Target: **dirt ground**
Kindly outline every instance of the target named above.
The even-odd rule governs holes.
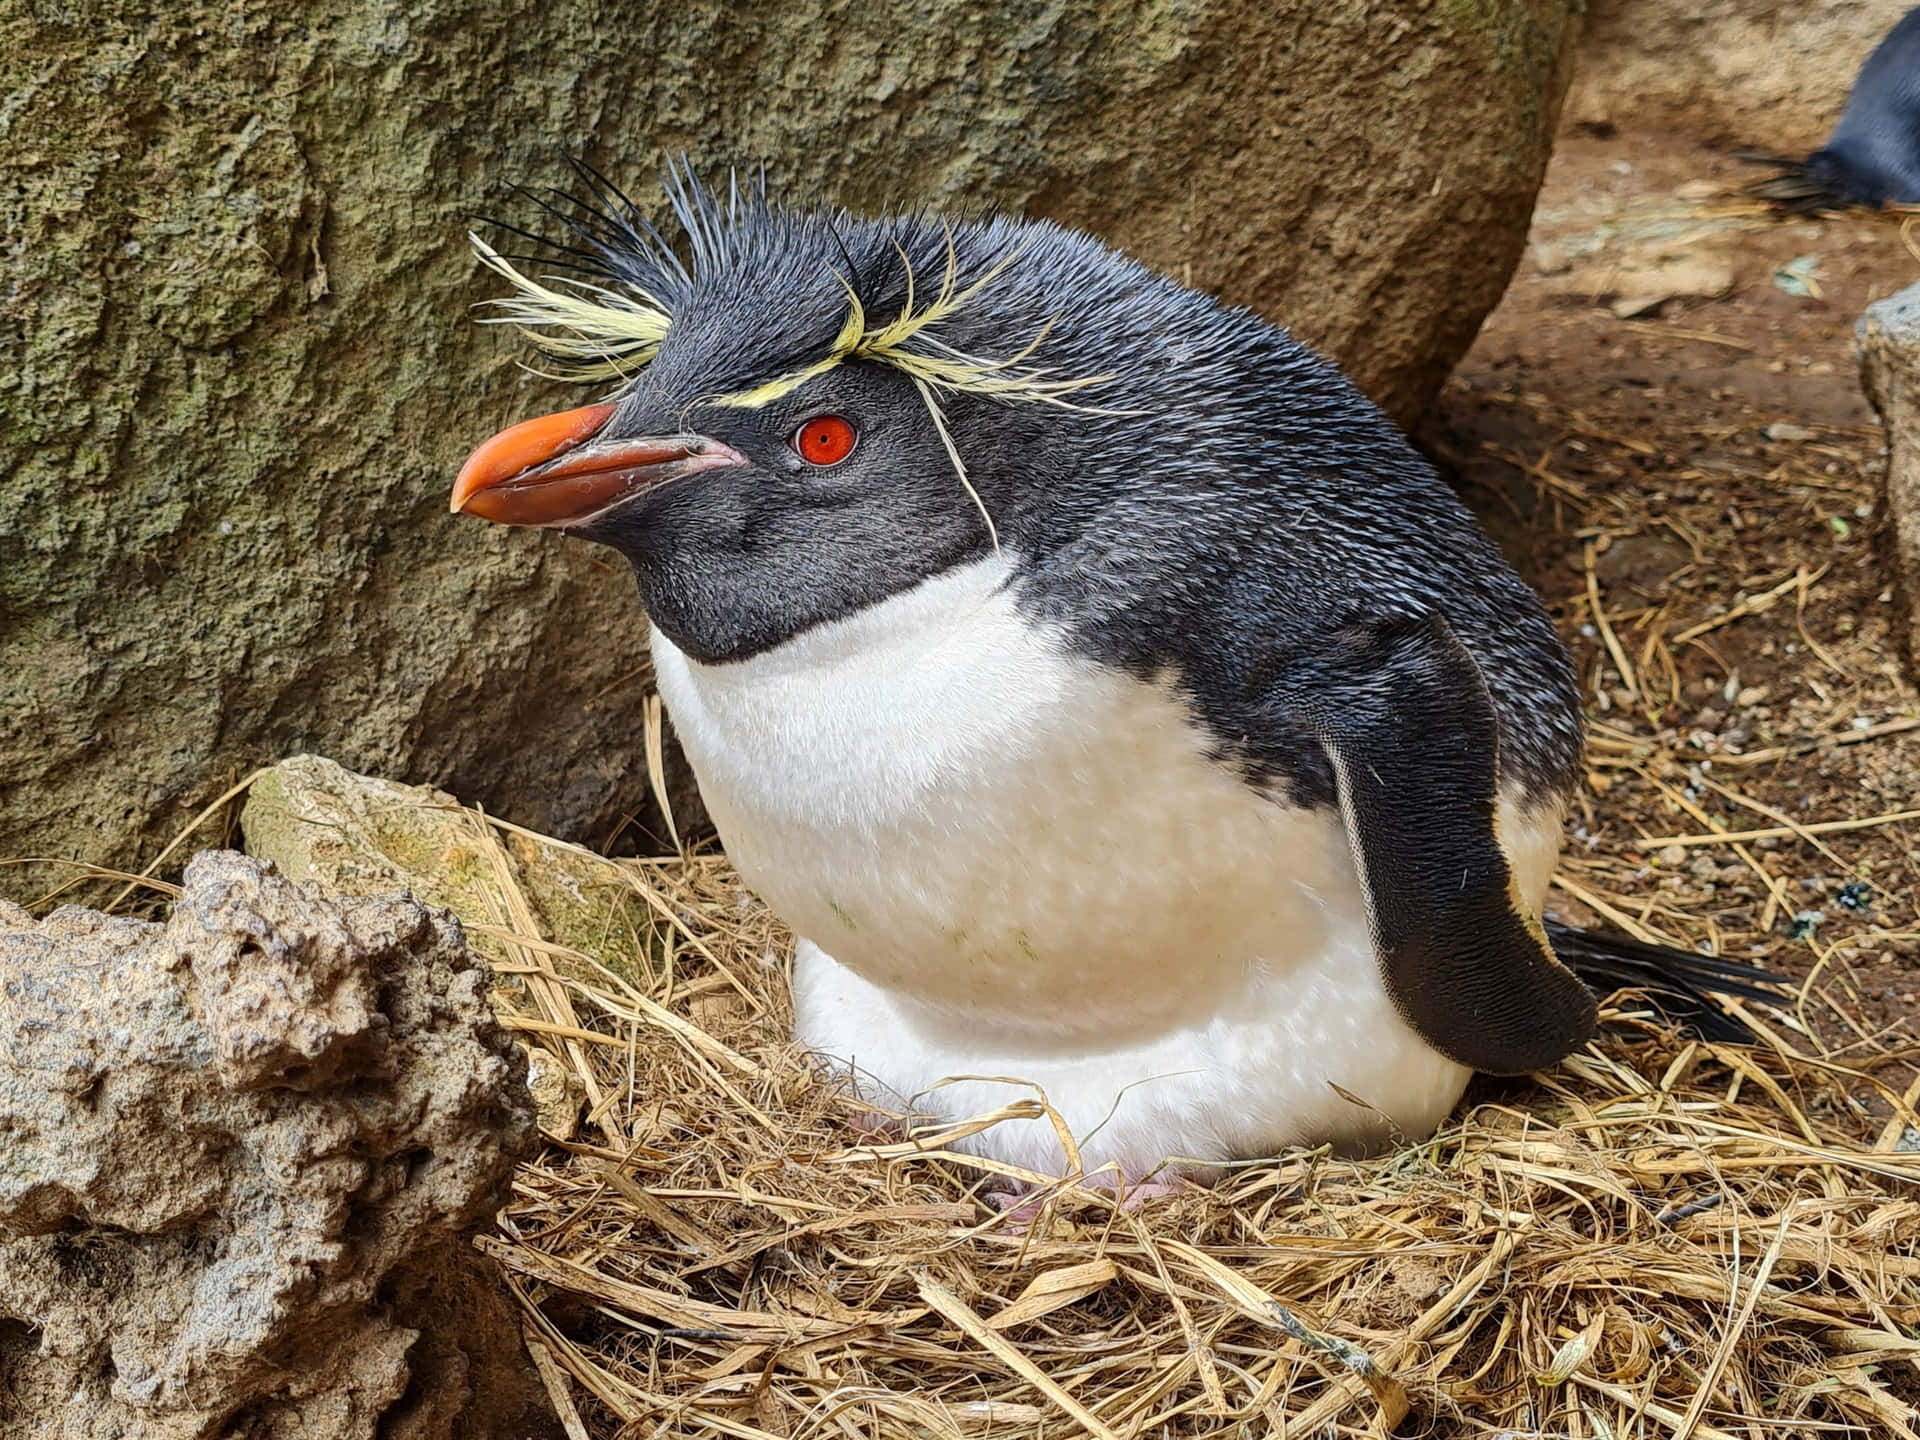
[[[1851,334],[1864,306],[1920,278],[1920,225],[1889,215],[1777,220],[1739,195],[1753,168],[1672,137],[1564,135],[1541,195],[1526,260],[1420,437],[1552,607],[1580,667],[1594,729],[1589,774],[1554,906],[1569,921],[1622,923],[1655,938],[1753,958],[1797,981],[1789,1042],[1905,1085],[1920,1054],[1920,820],[1877,818],[1920,807],[1920,708],[1890,643],[1891,597],[1876,547],[1875,493],[1884,458],[1881,432],[1859,386]],[[1772,830],[1742,843],[1695,837]]]

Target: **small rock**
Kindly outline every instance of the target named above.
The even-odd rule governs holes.
[[[1676,867],[1686,864],[1688,857],[1688,848],[1677,844],[1669,844],[1661,849],[1657,857],[1662,864],[1671,867]]]
[[[1554,242],[1538,242],[1530,247],[1530,255],[1535,269],[1546,276],[1564,274],[1572,268],[1572,261],[1566,245]]]
[[[1816,433],[1807,427],[1785,422],[1776,422],[1765,426],[1762,432],[1767,440],[1781,442],[1797,442],[1812,439]]]
[[[1600,271],[1590,266],[1580,272],[1555,274],[1543,287],[1548,293],[1588,302],[1596,298],[1613,297],[1612,312],[1621,319],[1647,314],[1673,299],[1717,299],[1731,292],[1737,279],[1730,258],[1703,248],[1672,254],[1636,255]],[[1596,295],[1596,282],[1605,286]]]
[[[584,1085],[573,1069],[542,1046],[523,1046],[528,1066],[528,1086],[536,1108],[540,1129],[556,1140],[566,1142],[576,1138],[586,1097]]]
[[[1729,260],[1706,254],[1685,253],[1677,256],[1662,256],[1651,262],[1623,264],[1615,274],[1612,289],[1618,298],[1609,306],[1614,316],[1624,319],[1650,313],[1672,299],[1717,299],[1729,293],[1735,286],[1735,274]]]
[[[0,1137],[0,1434],[56,1437],[270,1435],[277,1440],[443,1440],[482,1436],[561,1437],[499,1278],[471,1241],[507,1199],[513,1166],[536,1142],[519,1054],[486,1004],[487,975],[450,917],[401,895],[338,903],[247,856],[205,852],[190,862],[171,918],[162,924],[65,907],[41,922],[0,903]],[[56,1416],[55,1428],[16,1429],[7,1415]]]
[[[652,943],[654,918],[618,863],[564,843],[491,830],[483,818],[444,792],[358,775],[321,756],[295,756],[276,765],[250,788],[240,820],[248,852],[273,860],[291,879],[316,881],[328,892],[359,897],[402,889],[453,912],[470,930],[473,949],[489,961],[506,957],[503,942],[476,929],[497,926],[511,911],[506,887],[517,889],[542,939],[581,953],[629,980],[644,977],[647,956],[636,952],[630,936]],[[504,976],[492,994],[497,1010],[520,1009],[521,982]],[[563,978],[593,979],[590,969],[555,953],[548,959]]]

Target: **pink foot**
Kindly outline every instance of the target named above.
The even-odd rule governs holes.
[[[1049,1200],[1064,1193],[1072,1204],[1079,1198],[1073,1193],[1076,1188],[1117,1195],[1122,1213],[1130,1213],[1153,1201],[1175,1195],[1194,1193],[1195,1186],[1181,1178],[1143,1182],[1121,1189],[1109,1179],[1097,1175],[1082,1182],[1081,1186],[1058,1190],[1050,1187],[1042,1191],[1022,1182],[1008,1180],[1003,1187],[982,1193],[983,1201],[1006,1217],[1006,1228],[1012,1233],[1024,1233],[1039,1217]]]
[[[864,1143],[891,1142],[907,1138],[908,1128],[907,1122],[900,1117],[869,1110],[860,1112],[851,1119],[850,1127],[858,1140]]]

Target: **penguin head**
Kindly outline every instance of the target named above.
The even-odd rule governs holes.
[[[992,217],[954,222],[919,213],[864,220],[838,210],[781,208],[759,191],[715,196],[686,171],[668,174],[671,238],[597,177],[565,214],[570,234],[534,260],[504,257],[476,237],[480,258],[514,287],[492,317],[519,325],[562,377],[617,387],[605,401],[513,427],[479,447],[458,477],[452,508],[498,522],[556,528],[618,549],[632,562],[650,618],[684,652],[707,662],[744,658],[1006,545],[1031,556],[1144,475],[1218,463],[1220,419],[1246,407],[1214,391],[1248,370],[1221,357],[1278,332],[1165,279],[1083,235],[1046,223]],[[1337,403],[1365,405],[1332,369],[1315,360],[1312,375]]]

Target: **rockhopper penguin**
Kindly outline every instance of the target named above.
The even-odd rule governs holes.
[[[1037,1084],[1077,1137],[1086,1163],[1136,1180],[1168,1161],[1264,1156],[1290,1144],[1422,1137],[1442,1122],[1475,1069],[1510,1075],[1554,1064],[1594,1034],[1596,997],[1563,959],[1619,982],[1753,991],[1748,968],[1543,926],[1539,918],[1580,766],[1582,720],[1571,664],[1540,604],[1430,467],[1334,367],[1273,326],[1050,223],[786,209],[738,188],[718,198],[681,171],[668,175],[675,244],[597,177],[536,274],[476,239],[480,257],[515,287],[499,307],[568,378],[614,383],[612,399],[511,427],[476,450],[454,485],[453,509],[504,523],[554,528],[616,548],[631,561],[650,622],[658,685],[730,859],[800,939],[794,966],[797,1035],[882,1104],[963,1119],[1028,1093],[995,1076]],[[968,1143],[1015,1165],[1056,1173],[1063,1159],[1049,1124],[1003,1123]],[[1693,996],[1702,1024],[1730,1024]]]

